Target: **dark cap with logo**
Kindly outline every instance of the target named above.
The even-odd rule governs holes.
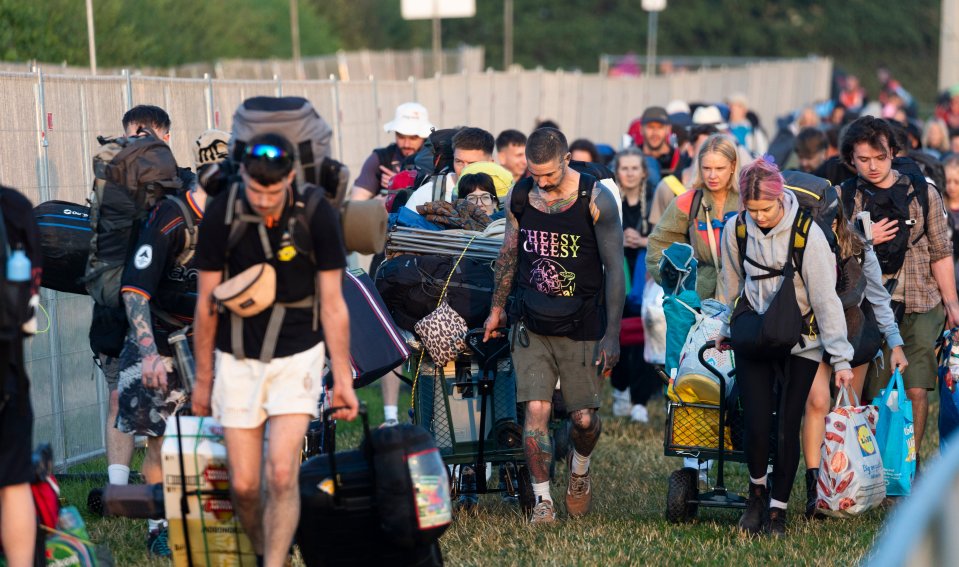
[[[660,123],[668,126],[670,123],[669,115],[663,107],[653,106],[648,108],[642,113],[641,122],[644,125],[652,123]]]

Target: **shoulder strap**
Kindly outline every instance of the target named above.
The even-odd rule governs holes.
[[[521,217],[528,203],[528,199],[529,193],[532,189],[532,178],[526,177],[517,182],[514,186],[512,191],[512,195],[510,203],[510,210],[517,220]]]
[[[579,190],[578,198],[583,202],[583,208],[588,221],[591,226],[595,223],[590,210],[590,205],[592,190],[598,182],[596,178],[588,174],[580,173]]]
[[[193,212],[183,200],[177,196],[167,195],[166,198],[176,204],[180,210],[182,216],[186,225],[185,240],[184,246],[176,261],[178,265],[186,265],[192,258],[194,254],[196,245],[196,234],[197,230]]]
[[[266,260],[273,259],[273,254],[262,218],[248,211],[245,206],[245,200],[240,193],[240,183],[236,180],[229,189],[225,222],[231,225],[226,244],[226,256],[229,257],[230,252],[239,242],[245,233],[248,224],[256,224]]]
[[[744,273],[745,273],[744,264],[746,257],[747,235],[745,216],[747,212],[743,211],[738,214],[736,218],[735,233],[740,259],[740,263]]]
[[[689,211],[688,212],[689,224],[691,227],[695,227],[697,220],[699,210],[700,210],[703,197],[703,189],[696,189],[693,193]]]
[[[666,184],[669,189],[673,192],[676,197],[686,192],[686,188],[682,183],[676,176],[671,174],[663,178],[663,180]]]
[[[911,244],[915,244],[925,235],[927,231],[929,208],[930,208],[928,194],[928,184],[923,174],[904,173],[909,178],[912,191],[907,198],[907,203],[914,198],[919,201],[923,217],[923,230],[912,240]]]
[[[855,195],[858,189],[858,177],[853,177],[843,181],[840,185],[841,193],[841,197],[844,213],[847,218],[853,218],[853,214],[855,203]]]
[[[797,213],[793,226],[792,233],[792,238],[790,254],[793,260],[793,265],[802,278],[802,268],[804,253],[808,240],[809,233],[813,220],[811,214],[805,209],[800,209]]]

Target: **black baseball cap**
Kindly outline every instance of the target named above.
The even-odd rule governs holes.
[[[669,125],[670,121],[667,111],[663,107],[655,106],[646,108],[641,117],[641,124],[645,125],[651,123],[659,123]]]

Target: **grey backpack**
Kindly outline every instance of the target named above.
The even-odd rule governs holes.
[[[233,117],[232,134],[229,147],[229,154],[235,163],[240,163],[249,140],[258,134],[271,133],[282,135],[295,146],[296,154],[297,186],[301,188],[311,183],[326,189],[327,195],[337,208],[345,200],[349,170],[338,162],[330,158],[330,147],[333,130],[308,100],[301,97],[276,97],[260,96],[247,99],[236,110]]]

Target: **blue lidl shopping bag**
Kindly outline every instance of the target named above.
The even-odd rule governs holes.
[[[943,333],[941,339],[938,364],[938,371],[940,408],[938,421],[940,442],[940,452],[944,452],[954,433],[959,429],[959,384],[957,384],[957,376],[952,374],[950,367],[954,365],[954,359],[959,358],[959,347],[956,343],[958,329],[952,329]]]
[[[912,403],[907,397],[900,370],[896,369],[893,374],[888,385],[873,401],[879,412],[876,437],[883,463],[887,496],[906,496],[910,494],[912,481],[916,470],[916,454],[915,447]]]

